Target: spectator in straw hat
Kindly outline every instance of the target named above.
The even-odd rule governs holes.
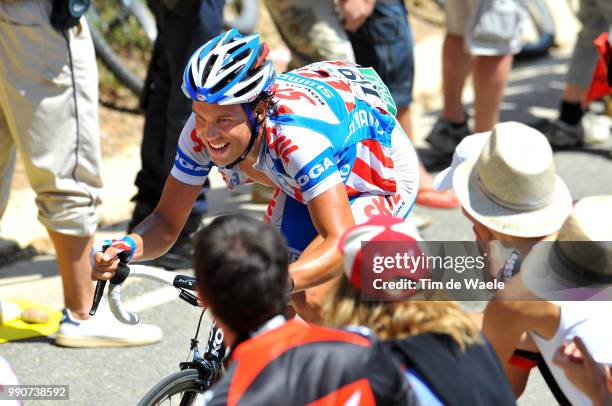
[[[472,222],[477,244],[486,257],[487,277],[506,283],[520,269],[521,261],[535,244],[545,239],[553,239],[570,211],[572,203],[570,193],[560,177],[556,175],[551,148],[543,134],[525,125],[514,122],[498,123],[491,132],[478,134],[465,138],[457,147],[450,167],[440,173],[434,181],[437,188],[448,188],[452,185],[461,203],[464,215]],[[528,340],[519,346],[523,356],[514,356],[510,363],[502,362],[516,394],[523,392],[529,369],[535,365],[523,357],[534,357],[535,345]],[[504,292],[499,292],[497,297],[503,297]]]
[[[567,377],[562,369],[553,362],[554,355],[561,345],[579,335],[595,361],[602,364],[612,364],[612,327],[610,323],[612,304],[601,300],[612,299],[612,217],[608,216],[612,208],[612,196],[587,197],[578,202],[560,230],[557,241],[543,242],[533,248],[522,264],[521,277],[512,279],[505,294],[506,300],[491,301],[485,310],[483,331],[490,340],[502,362],[509,359],[525,332],[529,333],[565,399],[557,399],[563,404],[586,405],[592,402]],[[547,300],[561,300],[566,302],[552,302]]]
[[[485,143],[477,160],[466,160],[455,169],[453,175],[453,186],[464,210],[473,219],[499,235],[505,235],[524,238],[537,238],[555,233],[571,211],[571,197],[569,191],[561,178],[556,174],[552,151],[544,135],[532,128],[516,122],[505,122],[495,126],[490,137]]]
[[[370,328],[394,354],[405,368],[407,378],[423,405],[492,405],[514,404],[514,397],[497,358],[486,340],[481,336],[475,323],[459,305],[451,301],[423,301],[426,297],[423,284],[418,284],[418,280],[430,278],[430,274],[426,268],[407,269],[399,266],[389,266],[381,272],[376,271],[376,258],[393,256],[406,252],[416,257],[421,254],[417,239],[411,235],[411,230],[403,221],[390,217],[378,216],[370,219],[367,223],[356,226],[346,232],[340,243],[344,258],[344,276],[331,294],[325,309],[326,324],[339,326],[346,325],[360,325]],[[396,290],[382,289],[371,292],[377,279],[387,282],[410,280],[417,282],[416,287]]]
[[[504,280],[517,271],[521,258],[527,254],[532,246],[543,239],[552,238],[571,211],[572,201],[570,193],[562,179],[556,174],[552,150],[544,135],[532,128],[516,122],[498,123],[491,132],[479,134],[466,138],[453,157],[453,164],[436,178],[436,186],[440,188],[449,187],[450,181],[461,203],[463,212],[472,223],[477,242],[482,251],[487,253],[489,273]],[[508,257],[502,259],[498,253],[503,247],[514,250]]]

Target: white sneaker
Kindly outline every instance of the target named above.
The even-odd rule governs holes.
[[[608,116],[588,111],[583,115],[582,122],[584,130],[584,144],[597,144],[605,141],[610,137],[612,129],[612,118],[608,117]]]
[[[56,345],[68,347],[106,347],[137,346],[151,344],[161,341],[163,335],[161,330],[158,326],[140,323],[135,325],[128,325],[116,320],[110,311],[107,303],[103,300],[94,316],[86,320],[79,320],[72,317],[70,310],[64,309],[63,314],[55,340]]]

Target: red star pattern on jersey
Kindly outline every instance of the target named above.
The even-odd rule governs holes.
[[[293,187],[294,192],[295,194],[294,199],[301,203],[303,203],[304,202],[303,197],[301,191],[298,187]]]
[[[346,92],[350,92],[351,88],[349,84],[343,81],[339,80],[335,81],[326,81],[327,85],[328,84],[337,90]]]
[[[264,221],[269,224],[271,223],[271,219],[270,218],[273,214],[273,210],[276,205],[276,200],[280,193],[281,189],[279,188],[275,188],[274,193],[268,204],[268,206],[266,212],[263,217]]]
[[[281,88],[277,85],[273,85],[272,92],[280,99],[293,100],[297,100],[304,99],[311,103],[312,105],[316,105],[316,102],[309,96],[305,93],[301,91],[292,88],[286,87],[288,88]]]
[[[192,148],[194,152],[201,152],[205,147],[205,146],[201,139],[197,136],[197,132],[195,128],[191,131],[190,135],[191,139],[195,144]]]
[[[294,112],[292,109],[285,105],[280,105],[275,111],[275,112],[277,115],[288,114],[294,114]]]
[[[354,162],[350,173],[345,183],[349,197],[355,196],[361,192],[368,192],[375,191],[382,194],[393,194],[397,193],[397,186],[396,181],[392,176],[394,165],[393,161],[380,144],[374,140],[363,140],[357,144],[356,158]]]

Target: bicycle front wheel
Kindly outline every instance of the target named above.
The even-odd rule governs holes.
[[[195,402],[200,398],[205,390],[199,378],[198,371],[194,369],[187,369],[182,371],[172,374],[162,380],[149,391],[138,404],[138,406],[176,405],[186,406],[198,404]]]

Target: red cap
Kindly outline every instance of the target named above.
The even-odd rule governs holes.
[[[420,286],[415,286],[422,279],[429,279],[431,274],[426,266],[425,258],[419,243],[420,239],[414,228],[399,218],[379,215],[371,218],[365,223],[353,227],[345,232],[340,241],[339,248],[345,257],[343,267],[346,276],[352,285],[366,296],[372,299],[395,300],[410,297],[420,290]],[[404,280],[403,285],[397,282]]]

